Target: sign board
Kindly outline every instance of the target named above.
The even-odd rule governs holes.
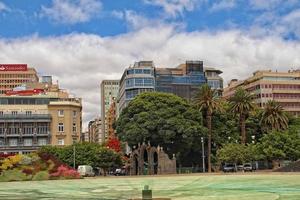
[[[3,71],[27,71],[27,64],[0,64],[0,72]]]

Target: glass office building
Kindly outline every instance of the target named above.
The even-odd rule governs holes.
[[[156,68],[155,73],[156,87],[156,91],[172,93],[188,100],[191,100],[195,95],[195,94],[201,85],[207,82],[204,72],[203,65],[203,61],[186,61],[186,63],[180,65],[176,68]]]

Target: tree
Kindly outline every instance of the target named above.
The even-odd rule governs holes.
[[[277,102],[273,100],[269,100],[266,104],[265,108],[263,109],[260,123],[263,126],[268,130],[277,131],[284,130],[288,128],[288,118],[284,111],[283,110],[282,106]]]
[[[259,156],[257,152],[257,149],[255,145],[249,145],[247,146],[242,144],[234,143],[229,143],[225,145],[220,149],[217,152],[217,157],[220,162],[231,163],[236,163],[234,164],[249,162],[256,160]]]
[[[221,104],[216,91],[211,89],[209,85],[205,84],[204,84],[196,95],[194,100],[195,104],[200,108],[198,109],[205,112],[206,120],[206,125],[208,129],[208,171],[210,174],[211,170],[211,152],[212,132],[212,116],[214,112],[218,110],[222,110]]]
[[[116,152],[121,152],[121,144],[119,140],[117,139],[119,138],[109,138],[106,144],[106,146],[110,149],[114,150]]]
[[[299,159],[300,155],[300,137],[298,132],[299,130],[297,131],[283,131],[285,132],[279,131],[274,131],[268,134],[266,134],[260,139],[260,143],[258,143],[259,150],[264,159],[271,160],[273,163],[273,167],[276,168],[278,164],[278,161],[286,159],[291,160],[295,160]]]
[[[230,103],[231,111],[232,113],[239,116],[239,120],[241,132],[241,140],[242,144],[245,144],[246,142],[246,119],[249,114],[255,107],[253,101],[253,95],[249,93],[245,90],[242,88],[238,88],[233,96],[229,99]]]
[[[172,154],[185,155],[192,150],[199,152],[201,151],[201,136],[206,135],[206,128],[202,126],[202,114],[185,100],[173,94],[156,92],[146,92],[135,97],[121,113],[116,123],[116,131],[118,136],[121,141],[127,142],[130,147],[138,146],[137,144],[149,141],[153,146],[161,145],[170,157]],[[177,157],[177,161],[181,162],[181,159]]]
[[[106,176],[107,171],[111,168],[116,168],[121,166],[122,164],[122,159],[120,154],[111,149],[103,147],[103,148],[98,149],[96,153],[96,167],[103,169],[103,175]]]

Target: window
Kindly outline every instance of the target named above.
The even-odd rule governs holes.
[[[32,146],[32,139],[28,138],[24,139],[24,146]]]
[[[72,127],[73,133],[76,133],[76,123],[73,123],[73,129]]]
[[[17,115],[18,113],[18,111],[12,111],[12,115]]]
[[[47,145],[47,139],[45,138],[39,138],[38,141],[38,145],[41,146]]]
[[[58,126],[58,131],[60,132],[64,132],[64,124],[63,123],[59,123]]]
[[[32,111],[26,111],[25,115],[26,113],[26,116],[31,115],[32,115]]]
[[[64,115],[64,110],[58,110],[58,116],[63,117]]]
[[[143,86],[143,78],[135,78],[135,86]]]
[[[0,147],[4,146],[4,139],[0,139]]]
[[[3,111],[0,111],[0,116],[3,115]]]
[[[64,139],[58,139],[58,145],[64,145]]]
[[[18,140],[16,139],[10,139],[9,142],[9,146],[17,146],[18,144]]]
[[[73,111],[73,117],[76,117],[77,116],[77,112],[75,111]]]

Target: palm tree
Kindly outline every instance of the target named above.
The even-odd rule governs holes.
[[[262,113],[261,120],[260,122],[262,126],[266,127],[268,130],[271,126],[271,130],[275,130],[277,131],[284,130],[288,128],[288,118],[286,114],[283,110],[282,106],[277,102],[273,100],[269,100],[266,104],[266,105]]]
[[[238,115],[239,116],[239,120],[241,132],[241,140],[242,144],[245,144],[246,142],[246,119],[249,113],[253,110],[255,106],[253,102],[253,95],[249,93],[244,89],[242,88],[238,88],[233,96],[229,99],[230,105],[230,110],[234,115]]]
[[[208,171],[210,174],[211,170],[211,150],[212,130],[212,116],[214,111],[218,110],[222,111],[221,103],[216,90],[212,90],[209,85],[205,84],[203,85],[202,85],[199,91],[196,95],[194,99],[194,103],[198,106],[200,111],[204,111],[205,112],[206,120],[206,125],[208,129],[208,157]]]

